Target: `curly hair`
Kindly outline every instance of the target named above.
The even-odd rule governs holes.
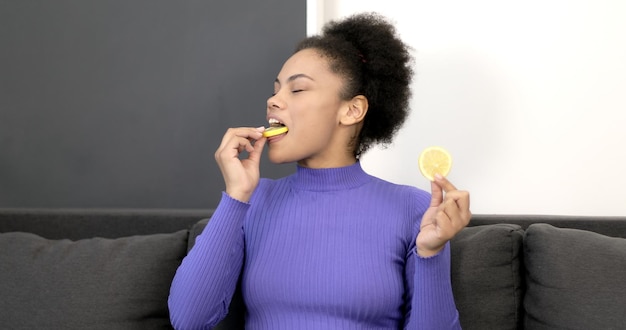
[[[400,39],[395,28],[385,17],[375,13],[363,13],[350,16],[341,20],[328,22],[322,29],[322,34],[305,38],[296,47],[296,52],[305,49],[314,49],[329,60],[331,71],[343,77],[345,82],[344,89],[339,93],[342,100],[348,100],[357,95],[364,95],[368,100],[369,108],[356,141],[353,153],[358,158],[374,144],[389,145],[394,136],[404,123],[408,115],[411,94],[410,85],[413,76],[411,48]]]

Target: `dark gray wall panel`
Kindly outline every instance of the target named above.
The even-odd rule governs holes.
[[[119,207],[142,208],[213,208],[219,200],[223,182],[213,156],[225,130],[232,126],[257,126],[265,124],[265,101],[272,91],[273,81],[283,62],[292,52],[295,43],[306,35],[305,1],[278,0],[256,1],[174,1],[164,0],[124,1],[116,0],[98,1],[62,0],[56,1],[0,0],[0,170],[0,207]],[[272,165],[263,157],[262,176],[277,177],[293,172],[294,165]]]

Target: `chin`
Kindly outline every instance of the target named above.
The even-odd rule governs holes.
[[[283,164],[288,163],[295,162],[299,159],[295,159],[286,154],[275,151],[272,151],[270,146],[270,149],[268,153],[268,157],[270,161],[271,162],[275,164]]]

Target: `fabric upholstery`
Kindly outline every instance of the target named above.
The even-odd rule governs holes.
[[[451,242],[451,274],[454,294],[463,330],[480,329],[515,329],[521,324],[522,316],[522,279],[520,275],[522,251],[523,231],[519,226],[510,224],[495,224],[489,225],[469,227],[462,230]]]
[[[619,329],[626,324],[626,239],[606,236],[594,232],[565,228],[559,228],[546,224],[533,224],[527,229],[524,240],[524,259],[526,263],[526,277],[527,289],[524,305],[526,310],[525,329]]]
[[[46,239],[31,233],[15,232],[0,234],[0,309],[2,327],[8,329],[171,329],[167,305],[167,299],[171,282],[177,268],[186,253],[187,243],[187,230],[181,230],[174,233],[124,237],[115,239],[95,238],[75,241]]]
[[[97,237],[114,238],[138,235],[146,235],[160,233],[169,233],[192,227],[198,220],[212,216],[212,210],[153,209],[22,209],[0,208],[0,232],[30,232],[49,239],[67,239],[76,240]]]

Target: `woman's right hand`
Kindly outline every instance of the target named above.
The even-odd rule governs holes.
[[[225,191],[231,197],[243,202],[248,202],[258,183],[260,178],[260,174],[259,165],[262,152],[267,139],[262,135],[264,127],[255,128],[245,127],[231,128],[227,130],[218,149],[215,153],[215,157],[223,176],[226,187]],[[238,156],[244,151],[248,151],[248,157],[243,159]]]

